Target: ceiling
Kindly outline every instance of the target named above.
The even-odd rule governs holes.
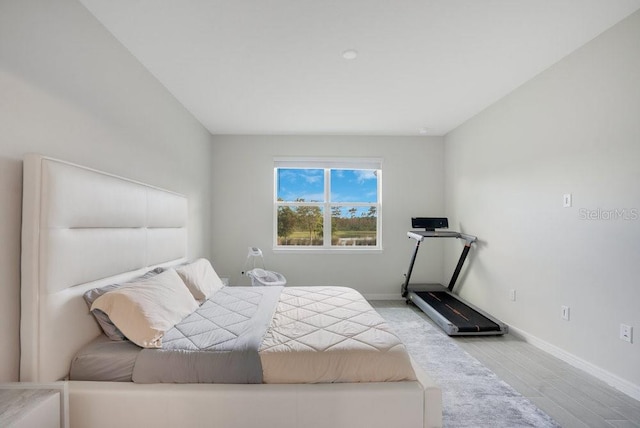
[[[639,8],[639,0],[235,0],[79,0],[212,134],[423,135],[444,135]],[[356,59],[343,59],[344,50],[357,50]]]

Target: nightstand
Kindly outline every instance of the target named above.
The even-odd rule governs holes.
[[[68,428],[67,412],[68,406],[68,397],[66,383],[62,382],[56,382],[47,384],[25,383],[12,383],[0,384],[0,427],[7,428],[29,428],[33,427],[44,428]]]

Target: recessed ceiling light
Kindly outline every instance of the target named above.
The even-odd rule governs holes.
[[[356,50],[352,49],[349,49],[342,52],[342,57],[347,60],[351,60],[355,59],[358,55],[358,53]]]
[[[432,129],[427,127],[423,127],[419,129],[419,133],[422,135],[426,135],[433,130]]]

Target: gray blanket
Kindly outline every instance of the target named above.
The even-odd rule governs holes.
[[[164,335],[162,349],[143,349],[138,356],[133,371],[133,381],[139,383],[262,383],[262,369],[258,349],[274,313],[282,287],[224,287],[192,314],[183,320]]]

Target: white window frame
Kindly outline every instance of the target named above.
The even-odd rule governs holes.
[[[273,177],[273,252],[326,253],[377,253],[382,252],[382,176],[383,162],[381,158],[334,158],[279,157],[274,158]],[[377,189],[378,200],[376,205],[376,229],[377,233],[375,246],[331,246],[331,205],[361,206],[370,207],[372,203],[343,202],[339,203],[330,201],[331,182],[331,169],[353,169],[378,170]],[[320,206],[323,210],[323,246],[310,246],[296,245],[286,246],[278,245],[278,206],[294,206],[298,204],[304,206]],[[308,169],[324,169],[324,202],[278,202],[277,197],[277,189],[278,183],[277,168]]]

